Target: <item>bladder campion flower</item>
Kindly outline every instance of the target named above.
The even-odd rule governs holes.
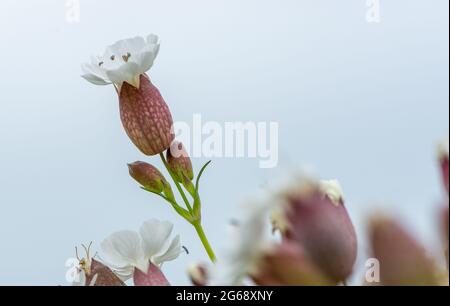
[[[168,149],[174,138],[172,130],[173,120],[169,109],[159,91],[152,83],[146,72],[151,68],[159,50],[158,36],[152,34],[145,39],[141,37],[136,37],[119,41],[107,48],[103,56],[91,57],[91,63],[82,64],[83,78],[96,85],[104,85],[113,84],[119,96],[120,114],[123,126],[128,136],[141,152],[147,155],[157,155]]]

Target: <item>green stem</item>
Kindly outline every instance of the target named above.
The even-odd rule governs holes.
[[[196,212],[193,211],[192,207],[189,202],[179,183],[170,169],[168,164],[163,153],[160,153],[160,157],[163,163],[171,177],[177,188],[188,210],[191,217],[192,217],[189,222],[193,225],[203,245],[206,252],[213,263],[217,260],[214,252],[203,230],[199,216]],[[196,196],[194,201],[199,202],[198,195],[198,179],[197,179],[195,191],[196,191]],[[207,164],[202,168],[202,170],[199,177],[205,168],[206,168]]]
[[[216,260],[216,257],[212,248],[205,234],[201,224],[200,222],[196,221],[197,222],[193,222],[192,224],[196,230],[199,237],[210,259],[214,264]]]
[[[168,172],[175,184],[178,190],[190,213],[194,212],[193,211],[191,206],[188,200],[179,183],[171,171],[168,165],[163,153],[160,153],[160,156],[162,161]]]

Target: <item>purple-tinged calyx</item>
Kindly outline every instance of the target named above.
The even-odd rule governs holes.
[[[178,182],[182,183],[186,180],[193,180],[194,174],[191,161],[189,156],[185,148],[181,142],[175,140],[167,151],[166,156],[169,167]]]
[[[123,126],[128,136],[140,151],[146,155],[152,156],[162,153],[169,148],[174,139],[173,126],[173,120],[169,109],[158,89],[154,86],[146,75],[140,75],[139,89],[125,82],[124,82],[119,92],[120,114]]]
[[[150,263],[148,267],[148,269],[147,273],[145,273],[140,270],[136,268],[134,274],[133,273],[133,278],[135,286],[170,286],[170,284],[163,273],[162,272],[157,266],[151,263]]]
[[[162,174],[157,168],[150,164],[141,161],[137,161],[128,165],[129,171],[130,176],[133,178],[147,190],[159,194],[164,193],[169,199],[173,199],[174,197],[171,187]]]
[[[257,285],[266,286],[319,286],[332,285],[335,283],[323,274],[323,273],[304,253],[297,243],[284,241],[281,245],[276,245],[264,252],[254,270],[250,272],[250,276]]]
[[[379,261],[381,284],[391,286],[402,286],[413,285],[417,286],[426,285],[439,285],[440,281],[436,269],[435,263],[428,257],[424,248],[395,221],[389,217],[381,216],[374,216],[369,225],[369,237],[372,247],[373,256]]]
[[[448,140],[441,142],[438,147],[438,156],[441,169],[441,174],[443,183],[446,190],[448,196],[449,190],[449,144]]]
[[[192,182],[194,175],[193,169],[192,165],[191,160],[185,148],[181,142],[175,140],[167,151],[166,154],[167,163],[171,172],[176,180],[184,185],[191,195],[195,197],[195,188]]]
[[[281,204],[276,209],[272,223],[281,231],[285,241],[296,241],[307,257],[329,278],[337,283],[346,280],[352,273],[357,254],[357,240],[355,230],[344,204],[341,188],[337,181],[327,181],[317,182],[310,180],[304,180],[279,194]]]
[[[86,253],[86,257],[82,258],[78,258],[78,250],[76,255],[79,262],[79,274],[82,279],[78,285],[87,286],[125,286],[125,283],[108,267],[102,263],[90,257],[90,250],[91,244],[87,247],[82,245]]]

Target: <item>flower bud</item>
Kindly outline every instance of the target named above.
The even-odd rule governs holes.
[[[447,192],[448,195],[449,191],[449,144],[448,140],[441,142],[438,147],[438,156],[440,164],[441,170],[442,180],[445,188]]]
[[[276,215],[278,219],[273,222],[281,227],[285,241],[296,241],[313,263],[328,277],[337,283],[346,280],[352,272],[357,254],[357,242],[355,230],[343,202],[343,196],[339,185],[336,181],[320,182],[306,180],[297,184],[280,194],[282,200],[281,209]]]
[[[147,155],[155,155],[164,152],[170,145],[174,138],[172,128],[173,122],[171,114],[167,105],[161,95],[158,89],[154,86],[146,75],[140,75],[140,82],[138,88],[125,82],[120,89],[119,95],[121,119],[125,130],[128,136],[141,152]]]
[[[159,170],[150,164],[141,161],[137,161],[128,165],[129,171],[130,176],[132,177],[140,184],[145,188],[152,192],[159,194],[163,192],[170,200],[174,197],[169,183],[166,180]]]
[[[333,281],[327,278],[305,255],[296,242],[285,242],[280,245],[273,246],[262,256],[254,270],[250,275],[256,284],[262,286],[306,286],[333,285]]]
[[[167,150],[166,156],[169,167],[171,171],[174,175],[176,180],[181,183],[183,183],[187,180],[191,181],[194,177],[194,174],[191,161],[187,152],[184,147],[182,143],[178,141],[174,141],[171,145],[169,150]]]
[[[193,264],[188,267],[188,275],[191,281],[194,286],[206,286],[208,282],[209,274],[209,272],[207,266],[203,264]]]
[[[395,286],[402,286],[411,285],[415,286],[428,285],[438,285],[439,281],[437,277],[434,262],[427,257],[425,249],[420,245],[398,224],[392,219],[382,216],[377,216],[370,221],[369,228],[369,236],[372,246],[373,255],[380,263],[380,276],[382,285]]]

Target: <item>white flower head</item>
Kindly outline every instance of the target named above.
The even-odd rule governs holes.
[[[152,67],[159,50],[160,45],[158,41],[158,36],[151,34],[145,39],[142,37],[137,37],[121,40],[112,45],[107,47],[103,56],[95,56],[91,57],[91,61],[82,65],[83,78],[92,83],[98,85],[104,85],[113,84],[120,88],[125,81],[138,89],[140,76],[146,72]]]
[[[270,210],[270,203],[266,202],[254,202],[247,205],[248,210],[247,215],[242,222],[240,222],[232,228],[230,240],[232,242],[228,247],[221,261],[215,266],[211,272],[211,277],[209,285],[231,286],[242,285],[248,274],[254,270],[257,265],[260,258],[270,245],[270,241],[268,237],[270,233],[269,228],[269,218],[268,214]]]
[[[337,206],[344,201],[344,196],[341,185],[340,184],[338,180],[321,180],[319,183],[320,190],[330,199],[333,204]]]
[[[150,264],[160,267],[162,263],[176,259],[182,251],[180,237],[170,238],[174,226],[169,222],[152,219],[144,223],[141,227],[139,233],[132,231],[120,231],[112,234],[102,242],[101,246],[106,258],[106,262],[111,269],[124,280],[130,279],[133,275],[135,268],[146,274]]]

